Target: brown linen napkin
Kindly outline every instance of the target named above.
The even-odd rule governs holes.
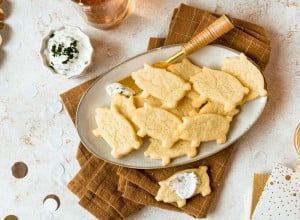
[[[192,168],[196,168],[202,165],[209,167],[209,174],[211,183],[212,193],[205,197],[198,195],[188,200],[187,205],[179,209],[192,216],[200,218],[205,217],[210,206],[216,194],[218,189],[222,183],[222,179],[232,153],[234,147],[229,147],[219,153],[212,156],[190,164],[176,167],[167,168],[163,170],[138,170],[126,168],[125,167],[119,168],[118,173],[122,178],[127,180],[127,182],[122,190],[125,198],[129,199],[141,204],[145,205],[149,205],[156,206],[162,208],[166,208],[164,203],[155,201],[154,197],[156,195],[159,188],[158,182],[167,178],[174,173],[181,170]],[[140,195],[142,190],[148,193],[141,197]],[[140,190],[138,194],[136,191]],[[134,186],[130,185],[134,183]]]
[[[180,167],[157,170],[137,170],[125,168],[118,169],[119,177],[114,174],[111,170],[117,170],[117,166],[105,163],[88,152],[82,144],[80,143],[76,157],[82,167],[80,171],[68,185],[69,189],[81,198],[80,204],[97,217],[101,219],[107,219],[116,217],[116,212],[122,219],[142,208],[135,203],[146,205],[151,205],[176,211],[180,210],[196,217],[205,217],[211,204],[221,185],[223,176],[229,163],[231,155],[233,151],[233,145],[215,155],[195,163]],[[158,181],[173,174],[177,170],[200,166],[198,164],[209,165],[209,174],[212,181],[211,185],[213,189],[212,194],[206,197],[197,196],[188,201],[187,205],[181,209],[169,204],[165,204],[161,202],[157,202],[154,198],[158,188],[157,180]],[[233,48],[241,51],[254,60],[259,66],[263,70],[267,64],[270,53],[270,45],[263,28],[254,24],[233,18],[236,28],[228,33],[216,42]],[[175,9],[170,26],[170,30],[166,39],[160,38],[150,38],[148,49],[150,49],[164,45],[175,43],[185,42],[202,29],[215,20],[217,15],[182,4],[178,9]],[[61,95],[66,109],[74,121],[77,106],[80,99],[86,89],[90,86],[94,79],[93,79],[68,91]],[[99,161],[105,169],[94,167],[90,165],[91,161]],[[125,204],[130,201],[136,202],[129,205],[129,213],[120,206],[125,201]],[[123,192],[124,199],[128,199],[119,203],[120,192]],[[143,182],[138,180],[143,177]],[[111,216],[106,218],[102,216]],[[101,215],[104,211],[106,214]],[[105,206],[101,206],[102,202]]]
[[[117,190],[118,186],[118,177],[116,173],[117,166],[109,164],[101,160],[94,156],[91,156],[83,165],[81,169],[71,181],[68,185],[68,188],[76,195],[80,198],[79,204],[85,208],[93,214],[98,218],[103,219],[122,219],[126,218],[137,211],[143,207],[143,206],[135,203],[122,197],[122,194]],[[83,156],[85,154],[80,153],[79,155]]]
[[[270,54],[271,49],[269,40],[267,37],[263,28],[255,24],[237,19],[232,18],[235,28],[229,32],[218,39],[214,42],[237,50],[243,52],[255,62],[261,69],[265,68],[268,62]],[[166,45],[170,44],[187,42],[190,38],[198,33],[218,18],[218,15],[209,13],[209,12],[182,4],[177,11],[177,12],[173,17],[168,35],[164,43]]]

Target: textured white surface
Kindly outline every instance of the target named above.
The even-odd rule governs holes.
[[[112,31],[100,31],[86,25],[68,0],[31,0],[25,1],[7,0],[3,7],[8,17],[6,21],[7,25],[1,32],[4,42],[0,51],[0,180],[0,220],[11,213],[22,219],[95,219],[77,204],[77,198],[61,183],[78,171],[79,167],[74,157],[79,139],[72,123],[65,111],[55,114],[50,114],[46,107],[57,99],[60,93],[103,72],[123,60],[146,50],[147,41],[150,36],[162,37],[166,35],[172,10],[182,2],[220,13],[225,13],[264,25],[272,42],[272,54],[270,62],[265,73],[269,94],[269,101],[265,110],[261,117],[252,129],[236,143],[236,151],[232,159],[231,167],[226,175],[223,188],[217,197],[215,204],[210,211],[207,219],[243,219],[245,215],[243,199],[251,186],[253,172],[269,172],[275,161],[293,167],[299,159],[293,148],[293,132],[300,119],[300,69],[299,65],[300,35],[299,31],[300,19],[300,4],[298,0],[282,1],[234,0],[137,0],[135,13],[124,23]],[[68,79],[50,74],[42,65],[39,56],[40,42],[42,38],[50,29],[59,27],[64,24],[76,25],[82,28],[91,38],[96,54],[93,65],[88,69],[88,74],[78,79]],[[132,216],[131,220],[146,219],[194,219],[186,215],[145,206],[139,213]],[[16,179],[11,175],[10,168],[15,161],[24,161],[29,167],[28,175],[22,179]],[[49,194],[55,194],[60,197],[61,204],[58,210],[50,214],[43,206],[43,198]],[[51,165],[60,164],[64,165],[65,173],[63,181],[53,180]],[[29,85],[34,85],[38,92],[35,96],[24,96],[24,89]],[[50,127],[61,127],[64,133],[59,137]],[[265,153],[267,159],[257,159],[257,152],[262,152],[258,158]],[[57,138],[53,143],[62,146],[50,147],[53,137]]]

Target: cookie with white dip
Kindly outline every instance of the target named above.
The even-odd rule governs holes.
[[[67,26],[50,32],[44,39],[42,45],[41,51],[41,55],[44,65],[50,69],[53,73],[65,76],[68,78],[75,76],[81,75],[89,64],[91,63],[91,61],[93,50],[88,36],[83,33],[80,29],[76,27]]]
[[[209,175],[207,173],[207,166],[201,166],[198,168],[192,169],[188,169],[178,172],[177,172],[167,179],[159,182],[160,187],[155,198],[158,201],[162,201],[166,203],[177,203],[178,207],[182,207],[186,205],[186,199],[192,198],[194,196],[200,194],[203,196],[208,196],[211,192]]]

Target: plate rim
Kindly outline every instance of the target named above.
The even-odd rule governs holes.
[[[80,99],[76,110],[75,121],[75,126],[76,130],[81,142],[88,151],[94,156],[107,162],[118,166],[130,168],[135,169],[160,169],[180,166],[192,163],[209,157],[231,146],[238,140],[247,133],[250,129],[247,129],[244,133],[234,140],[230,144],[225,147],[221,148],[209,153],[205,157],[199,158],[189,158],[189,162],[184,162],[177,164],[172,164],[172,162],[166,166],[161,165],[159,166],[153,166],[149,167],[145,166],[141,167],[129,165],[125,165],[121,163],[115,162],[101,156],[92,150],[84,140],[83,140],[78,128],[78,113],[83,101],[87,95],[90,90],[92,89],[95,84],[110,72],[114,69],[127,62],[145,54],[160,50],[167,48],[182,46],[184,44],[180,43],[181,44],[176,44],[168,45],[156,48],[140,53],[121,62],[117,64],[110,68],[102,74],[98,76],[95,80],[84,93]],[[265,108],[268,101],[268,95],[260,98],[265,98],[265,104],[259,113],[259,116],[250,124],[249,128],[253,126],[260,117]],[[221,48],[226,49],[233,52],[238,54],[243,52],[218,44],[210,44],[206,46],[213,46]],[[248,59],[260,69],[254,61],[247,56]],[[265,88],[267,91],[267,86],[265,78],[263,74],[264,79],[265,83]]]

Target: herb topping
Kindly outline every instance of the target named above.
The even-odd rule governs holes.
[[[62,60],[62,64],[66,64],[73,59],[77,59],[78,57],[79,51],[77,48],[77,40],[73,40],[68,47],[65,47],[64,43],[59,43],[58,45],[56,44],[52,45],[51,52],[53,57],[60,56],[64,55],[67,56],[67,59],[63,61]]]

